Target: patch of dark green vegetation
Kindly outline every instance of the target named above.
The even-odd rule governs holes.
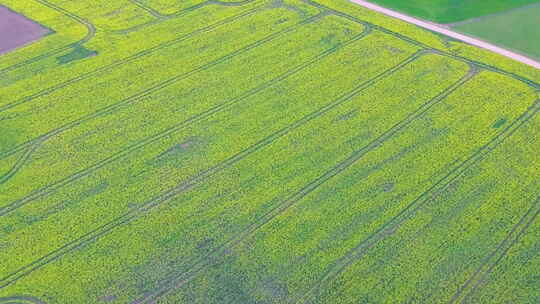
[[[499,128],[507,122],[508,121],[504,118],[502,118],[498,120],[493,124],[493,128]]]
[[[97,55],[97,52],[86,48],[83,46],[78,45],[74,48],[72,52],[69,53],[59,57],[57,57],[57,60],[59,64],[65,64],[86,58]]]

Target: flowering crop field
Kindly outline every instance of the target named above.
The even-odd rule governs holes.
[[[339,0],[247,0],[243,1],[115,0],[0,0],[2,4],[55,32],[31,44],[0,56],[0,304],[109,303],[462,303],[540,303],[540,217],[540,71]]]

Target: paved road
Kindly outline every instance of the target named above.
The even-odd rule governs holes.
[[[363,0],[349,0],[367,8],[384,14],[416,25],[445,35],[478,47],[486,49],[523,63],[534,67],[540,70],[540,62],[520,54],[511,51],[472,37],[458,33],[436,24],[425,21],[400,13],[374,4]]]

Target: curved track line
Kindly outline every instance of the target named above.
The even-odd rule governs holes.
[[[53,262],[68,253],[80,247],[90,243],[107,234],[117,227],[143,216],[157,206],[166,202],[180,194],[194,187],[201,182],[221,171],[231,166],[255,152],[263,148],[293,130],[322,115],[345,101],[350,94],[346,94],[327,105],[284,128],[266,137],[253,145],[208,169],[204,170],[165,192],[142,204],[139,208],[133,209],[111,221],[58,248],[46,255],[0,279],[0,289],[11,284],[25,276],[49,263]],[[419,52],[400,64],[380,74],[375,78],[369,80],[358,86],[354,91],[358,91],[360,88],[365,89],[377,81],[418,58],[423,53]]]
[[[483,160],[507,138],[511,136],[525,123],[536,115],[540,110],[540,98],[524,113],[508,126],[499,134],[493,138],[476,152],[449,172],[449,173],[424,192],[376,231],[367,237],[354,248],[341,258],[334,263],[335,265],[326,272],[322,279],[309,289],[305,294],[294,301],[296,303],[309,303],[310,299],[316,296],[318,291],[321,286],[335,278],[354,262],[366,254],[367,250],[389,235],[388,231],[393,231],[398,230],[399,226],[411,218],[414,214],[428,203],[434,199],[449,186],[457,180],[473,165]]]
[[[35,297],[25,296],[12,296],[10,297],[4,297],[0,298],[0,304],[45,304],[47,303]]]
[[[16,162],[15,164],[7,173],[2,176],[0,176],[0,185],[4,184],[5,183],[15,175],[24,165],[34,151],[36,151],[39,146],[40,146],[41,142],[38,141],[28,148],[23,154]]]
[[[210,253],[197,260],[189,271],[179,274],[165,283],[163,287],[132,302],[132,304],[151,303],[156,300],[193,279],[196,274],[210,266],[215,257],[225,255],[235,246],[250,236],[259,229],[298,203],[306,196],[317,189],[329,180],[343,172],[368,153],[380,146],[398,132],[420,117],[435,105],[444,99],[472,77],[475,74],[469,73],[454,84],[423,105],[368,144],[356,151],[350,156],[316,179],[312,181],[286,200],[264,215],[256,222],[252,224],[246,229],[228,240],[221,246],[212,250]],[[361,86],[344,96],[340,104],[352,98],[377,81],[389,75],[411,63],[426,53],[421,51],[399,65],[388,71],[381,74],[370,83],[366,85]]]
[[[465,301],[472,296],[479,288],[480,284],[484,282],[485,279],[508,253],[509,251],[525,233],[530,226],[536,219],[540,213],[540,196],[514,226],[506,237],[489,255],[485,257],[483,262],[471,276],[456,292],[449,303],[457,303],[461,297],[462,302],[469,302]],[[498,253],[500,256],[490,263],[490,261],[497,256]],[[521,227],[521,231],[517,232],[520,227]]]
[[[235,2],[225,2],[210,0],[198,4],[187,8],[175,13],[171,14],[163,14],[157,11],[150,7],[145,5],[143,6],[153,11],[161,17],[155,17],[158,19],[142,24],[136,25],[132,27],[120,30],[111,31],[112,33],[121,34],[127,34],[141,29],[150,26],[163,22],[167,20],[182,17],[188,13],[196,10],[206,6],[215,5],[232,7],[233,6],[241,6],[252,3],[263,2],[259,0],[250,0]],[[139,4],[143,5],[140,1]],[[130,0],[133,1],[139,1],[135,0]]]
[[[187,11],[192,11],[201,7],[210,5],[231,6],[241,6],[255,1],[253,0],[249,0],[233,2],[228,2],[213,0],[208,0],[192,6],[170,14],[164,14],[155,9],[139,0],[128,0],[135,5],[146,11],[153,16],[159,19],[169,19],[178,17],[183,14]],[[129,31],[132,28],[128,28],[130,29],[119,30],[123,32],[127,30]],[[142,25],[138,25],[137,28]]]
[[[5,206],[0,208],[0,216],[3,216],[29,203],[34,200],[54,191],[59,188],[86,176],[99,169],[113,162],[126,156],[132,152],[137,150],[182,129],[194,123],[201,121],[210,117],[217,113],[222,111],[275,84],[302,70],[316,62],[332,54],[338,50],[355,42],[368,35],[372,31],[368,28],[365,28],[364,32],[351,39],[351,40],[329,49],[310,60],[263,84],[259,86],[247,91],[243,94],[231,100],[213,107],[208,110],[192,116],[181,123],[172,126],[160,132],[134,144],[133,145],[106,158],[91,166],[72,175],[40,189],[34,192],[30,195]]]
[[[99,68],[48,88],[34,94],[22,98],[16,101],[0,106],[0,112],[2,112],[12,108],[29,102],[39,97],[45,96],[79,81],[87,79],[98,74],[112,69],[140,58],[189,39],[206,32],[209,32],[221,26],[229,24],[242,18],[258,12],[262,8],[260,6],[253,9],[225,19],[213,24],[189,33],[151,48],[147,49],[105,66]],[[0,158],[5,157],[3,154]]]
[[[142,9],[148,12],[148,13],[156,18],[160,19],[167,18],[168,16],[161,13],[149,6],[145,4],[138,0],[128,0],[132,3]]]
[[[87,28],[87,34],[80,40],[49,52],[29,59],[2,69],[0,69],[0,75],[11,71],[26,65],[36,62],[40,60],[57,54],[69,49],[83,44],[89,41],[94,37],[96,33],[96,29],[94,25],[88,21],[72,13],[45,0],[34,0],[49,8],[57,11],[69,17],[74,20],[83,25]]]

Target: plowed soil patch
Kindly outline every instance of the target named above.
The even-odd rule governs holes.
[[[0,5],[0,54],[4,54],[12,50],[28,44],[39,39],[50,32],[50,30],[31,20],[5,7]]]

